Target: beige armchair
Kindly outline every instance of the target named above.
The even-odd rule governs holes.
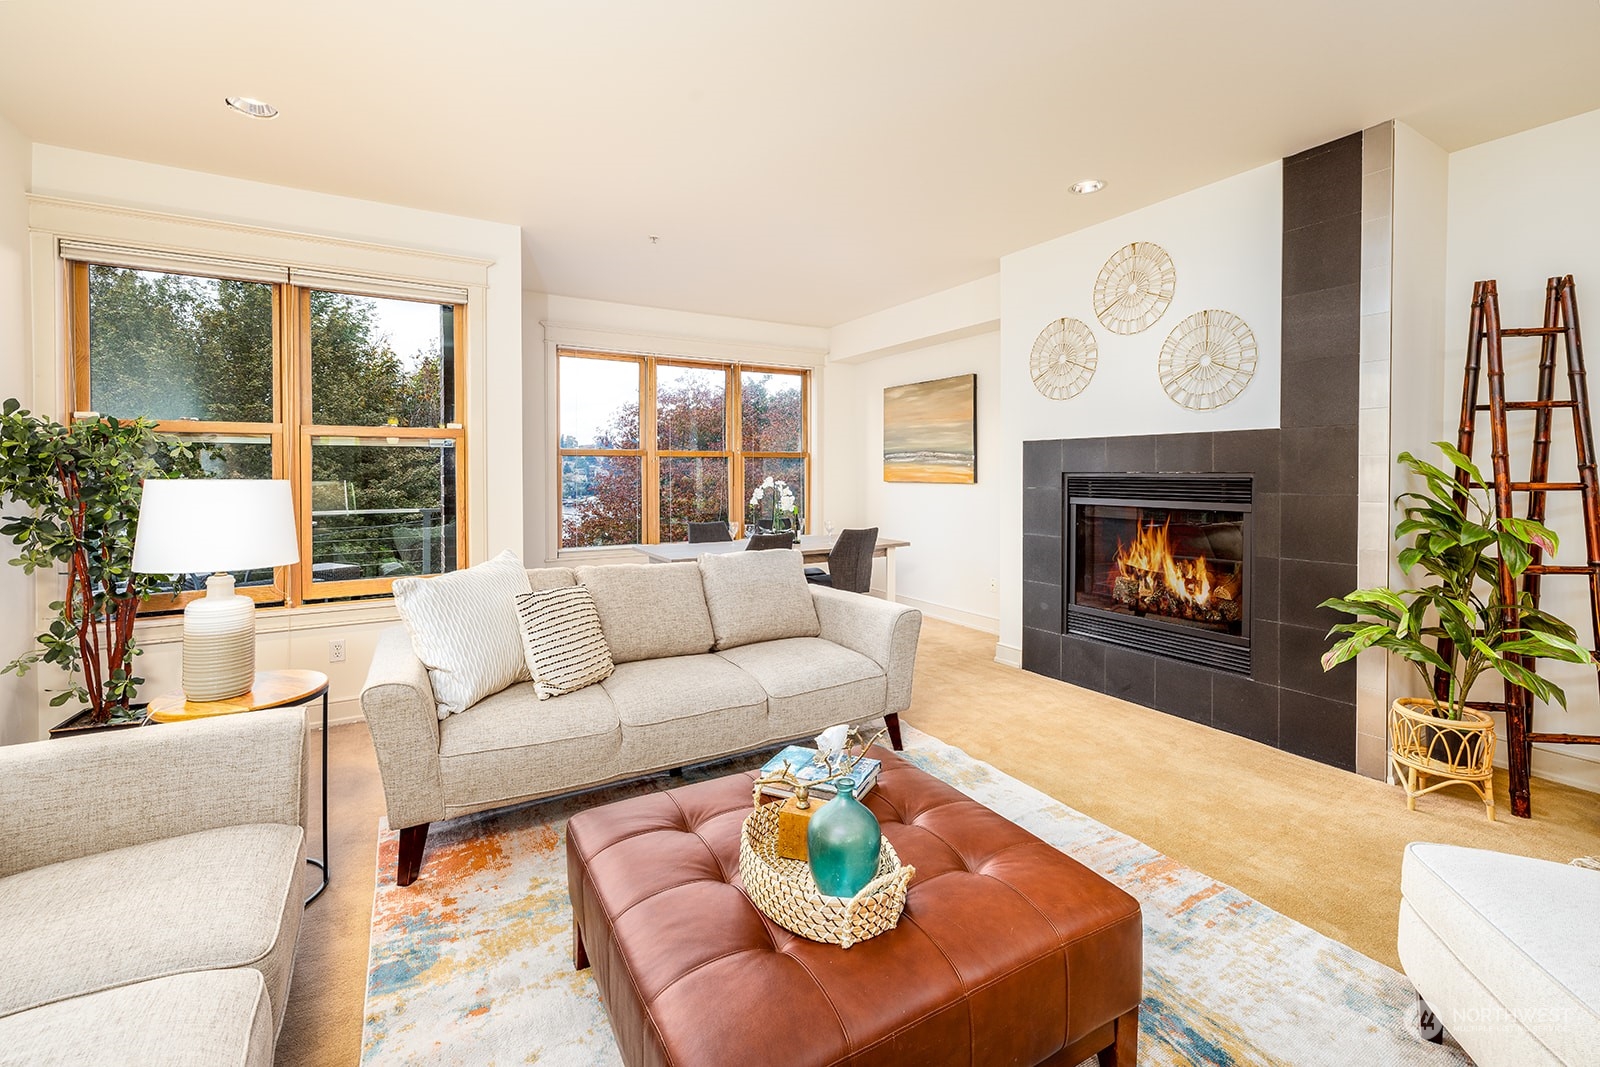
[[[306,787],[306,730],[302,710],[285,709],[0,748],[0,921],[0,1049],[15,1062],[186,1062],[268,1064],[283,1015],[304,899]]]

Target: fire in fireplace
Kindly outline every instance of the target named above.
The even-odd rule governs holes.
[[[1249,671],[1248,565],[1251,486],[1249,477],[1216,475],[1099,475],[1067,478],[1068,529],[1066,631],[1224,670]]]

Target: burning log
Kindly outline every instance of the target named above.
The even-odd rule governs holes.
[[[1239,599],[1240,579],[1237,573],[1213,572],[1206,557],[1180,558],[1171,553],[1167,524],[1157,527],[1153,523],[1141,527],[1133,545],[1126,548],[1120,545],[1110,585],[1113,600],[1137,612],[1213,624],[1238,623],[1242,617],[1242,604]]]
[[[1142,614],[1154,614],[1194,621],[1218,624],[1239,622],[1242,616],[1242,604],[1230,596],[1219,595],[1202,604],[1175,593],[1149,571],[1130,575],[1120,575],[1112,583],[1112,600]]]

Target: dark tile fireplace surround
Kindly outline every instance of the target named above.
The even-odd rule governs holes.
[[[1282,383],[1280,429],[1024,442],[1023,668],[1205,724],[1353,771],[1356,745],[1355,673],[1350,663],[1324,675],[1319,662],[1327,627],[1339,617],[1316,606],[1325,598],[1345,593],[1356,584],[1357,471],[1360,333],[1362,138],[1358,133],[1283,161]],[[1247,674],[1215,670],[1133,648],[1065,633],[1068,536],[1064,516],[1068,475],[1190,473],[1249,475],[1252,483]]]

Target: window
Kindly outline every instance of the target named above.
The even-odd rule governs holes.
[[[734,525],[735,535],[785,522],[804,530],[809,468],[807,417],[808,373],[799,370],[564,350],[558,350],[559,495],[562,548],[684,541],[690,522],[721,521]],[[785,483],[795,497],[795,515],[775,514],[779,494],[765,489],[758,504],[749,499],[768,477]]]
[[[299,565],[236,575],[241,591],[265,604],[289,604],[386,594],[395,576],[449,572],[465,562],[463,432],[457,400],[464,379],[459,354],[464,323],[464,294],[387,295],[401,284],[344,282],[345,292],[323,280],[272,267],[215,270],[153,257],[148,270],[131,254],[105,262],[63,247],[69,262],[70,386],[74,413],[153,418],[161,430],[194,441],[213,476],[290,479],[295,488],[301,545]],[[176,606],[202,591],[206,575],[189,575],[158,608]]]

